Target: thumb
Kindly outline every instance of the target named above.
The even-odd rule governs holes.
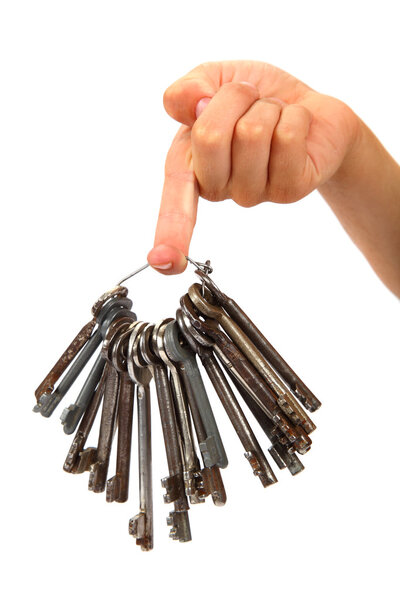
[[[211,77],[204,67],[198,67],[175,82],[165,91],[163,98],[164,107],[168,114],[177,121],[190,127],[193,125],[198,115],[196,111],[199,101],[206,99],[209,101],[219,89],[219,82],[216,77]]]

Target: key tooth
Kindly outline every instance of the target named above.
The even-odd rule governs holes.
[[[145,512],[140,512],[129,520],[129,534],[136,538],[136,544],[140,546],[142,551],[150,551],[153,547],[153,541],[151,537],[148,533],[148,525]]]
[[[106,501],[108,502],[119,501],[120,496],[121,492],[121,476],[117,473],[107,481],[106,486]]]
[[[204,499],[208,496],[211,495],[213,502],[216,506],[224,506],[226,502],[226,494],[220,470],[216,465],[210,468],[206,467],[204,468],[196,474],[196,485],[200,498]]]
[[[92,466],[97,462],[97,448],[93,447],[88,447],[81,452],[77,463],[75,473],[80,474],[87,471],[90,471]]]
[[[171,476],[165,477],[161,480],[161,485],[165,488],[166,492],[163,497],[165,503],[175,502],[181,497],[184,492],[182,489],[182,478],[179,473]]]
[[[169,515],[166,520],[167,520],[167,525],[171,527],[169,535],[172,539],[182,542],[187,542],[192,540],[188,512],[184,511],[180,512],[174,511],[169,513]]]

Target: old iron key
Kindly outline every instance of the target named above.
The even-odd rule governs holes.
[[[185,322],[185,317],[181,309],[177,310],[177,321],[183,334],[194,351],[198,354],[207,373],[228,415],[237,434],[245,449],[245,456],[252,468],[254,475],[258,476],[264,487],[278,482],[240,406],[215,357],[210,345],[200,344],[191,334],[191,327],[189,321]]]
[[[175,401],[176,415],[181,439],[182,455],[184,466],[184,479],[186,492],[191,503],[195,504],[203,501],[196,488],[196,475],[200,469],[199,461],[195,450],[190,415],[188,412],[186,401],[176,365],[169,357],[165,349],[164,338],[166,328],[174,319],[165,319],[157,324],[153,332],[153,344],[156,352],[169,370],[172,378],[172,390]]]
[[[109,503],[113,501],[120,502],[125,502],[128,498],[130,471],[131,449],[133,418],[135,385],[128,373],[127,369],[126,356],[129,336],[135,323],[133,320],[130,325],[122,325],[120,329],[116,329],[113,334],[113,339],[110,343],[110,347],[112,364],[119,373],[120,377],[120,386],[118,400],[118,439],[116,465],[116,474],[107,481],[106,490],[106,499]]]
[[[149,325],[141,332],[139,346],[140,352],[150,367],[156,386],[159,407],[169,472],[169,476],[162,479],[162,484],[166,491],[164,497],[165,503],[174,502],[174,509],[167,518],[167,524],[171,527],[170,534],[171,538],[182,542],[191,541],[191,536],[188,512],[189,507],[185,491],[183,476],[183,468],[178,430],[173,400],[166,367],[159,357],[155,353],[151,345],[151,341],[154,325]]]
[[[138,322],[130,334],[128,346],[127,361],[128,372],[132,380],[136,383],[137,391],[138,435],[139,463],[139,485],[140,507],[139,513],[129,520],[129,532],[136,540],[136,544],[140,546],[143,551],[150,551],[153,547],[153,503],[152,480],[151,421],[150,384],[152,374],[150,369],[140,356],[138,349],[139,337],[141,332],[146,327],[147,323]]]

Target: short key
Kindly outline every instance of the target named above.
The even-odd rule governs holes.
[[[261,482],[264,487],[276,483],[277,480],[248,422],[227,380],[218,363],[210,346],[203,345],[194,338],[191,334],[191,327],[186,316],[187,322],[181,309],[177,310],[177,322],[183,334],[194,351],[198,354],[207,373],[232,423],[245,450],[245,456],[252,468],[254,475],[258,476]]]
[[[169,472],[169,476],[162,480],[162,484],[166,491],[164,498],[165,503],[174,502],[174,511],[170,513],[166,523],[171,526],[170,537],[183,542],[191,540],[191,534],[188,513],[189,507],[185,491],[183,476],[183,469],[178,431],[174,406],[166,367],[158,356],[154,353],[151,343],[151,338],[154,325],[147,325],[140,336],[140,352],[149,365],[155,382],[162,426],[167,459]]]

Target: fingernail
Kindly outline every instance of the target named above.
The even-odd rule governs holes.
[[[150,265],[154,268],[163,270],[167,270],[171,268],[172,266],[172,262],[169,262],[164,264],[160,264],[156,265],[157,264]]]
[[[195,112],[196,116],[196,118],[198,118],[210,101],[212,99],[208,97],[205,97],[201,99],[200,100],[197,104]]]

